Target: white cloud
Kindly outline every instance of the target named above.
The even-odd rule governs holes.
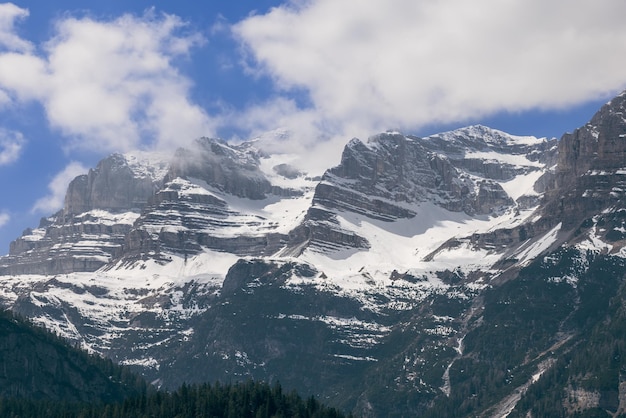
[[[22,39],[14,33],[14,29],[15,21],[21,19],[26,18],[29,14],[28,10],[19,7],[12,3],[4,3],[0,5],[0,48],[4,47],[9,50],[16,51],[30,51],[33,47],[31,43]]]
[[[49,194],[44,197],[37,200],[31,211],[31,212],[49,214],[55,212],[63,207],[65,195],[69,184],[73,179],[80,175],[87,173],[88,169],[78,162],[71,162],[60,172],[52,179],[48,186]]]
[[[1,227],[7,224],[10,220],[10,216],[8,213],[4,212],[0,212],[0,227]]]
[[[264,14],[251,15],[231,28],[250,58],[244,64],[259,75],[269,75],[274,83],[274,96],[244,109],[228,108],[213,117],[191,99],[193,83],[179,71],[178,60],[184,60],[206,40],[176,16],[147,11],[143,16],[127,15],[108,20],[63,15],[56,23],[51,40],[36,46],[16,34],[15,23],[28,16],[28,11],[11,4],[0,5],[0,108],[31,100],[43,104],[50,125],[64,134],[67,146],[106,152],[123,151],[143,146],[174,147],[199,135],[215,135],[218,129],[233,130],[246,138],[281,126],[293,132],[293,141],[279,143],[288,150],[318,143],[320,139],[335,139],[342,144],[352,136],[362,137],[389,128],[411,131],[425,124],[465,121],[501,111],[521,111],[536,108],[560,108],[611,95],[626,84],[626,26],[622,22],[626,9],[624,0],[554,0],[548,3],[537,0],[339,0],[293,0]],[[221,34],[228,23],[220,17],[208,33]]]
[[[0,166],[9,164],[19,159],[25,141],[22,134],[19,132],[0,128]]]
[[[186,58],[192,48],[205,41],[199,34],[186,32],[185,25],[178,17],[170,15],[156,15],[151,10],[141,17],[125,15],[111,21],[99,21],[88,18],[64,18],[56,23],[55,36],[44,45],[42,54],[36,54],[27,49],[17,52],[0,53],[0,87],[22,101],[34,100],[43,103],[50,126],[60,130],[69,140],[68,146],[99,151],[123,151],[143,146],[174,147],[182,141],[213,133],[213,121],[202,109],[189,99],[192,83],[178,71],[174,61]]]
[[[270,75],[284,94],[289,95],[292,89],[304,89],[310,96],[311,106],[304,109],[306,113],[314,112],[317,125],[338,133],[350,133],[354,126],[371,131],[390,128],[411,129],[430,123],[462,121],[501,111],[521,111],[536,108],[561,108],[610,95],[626,86],[626,29],[623,20],[626,15],[626,3],[622,0],[556,0],[549,2],[538,0],[446,0],[367,0],[322,0],[294,1],[263,14],[251,16],[234,26],[233,31],[246,47],[252,59],[248,65],[260,73]],[[284,119],[303,111],[297,108],[284,108]]]

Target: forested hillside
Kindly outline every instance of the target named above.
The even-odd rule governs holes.
[[[294,392],[284,393],[280,384],[270,385],[252,381],[234,384],[206,384],[189,386],[185,385],[173,392],[158,391],[128,369],[114,364],[111,360],[88,354],[76,348],[68,346],[65,341],[45,330],[34,326],[8,312],[0,311],[0,417],[62,417],[101,418],[134,417],[218,417],[257,418],[266,417],[339,418],[345,416],[335,409],[326,407],[312,397],[305,400]]]
[[[7,312],[0,312],[0,397],[90,402],[107,402],[120,401],[129,396],[144,394],[147,386],[143,379],[132,373],[127,369],[114,364],[111,360],[105,359],[97,355],[90,355],[85,352],[67,345],[65,341],[43,329],[35,327]]]
[[[476,415],[519,417],[600,417],[621,416],[625,413],[626,329],[626,263],[623,258],[578,251],[571,248],[562,248],[536,261],[521,271],[518,278],[485,292],[483,309],[468,321],[469,331],[463,341],[461,354],[449,368],[450,395],[439,399],[425,416],[430,417],[455,416],[463,417]]]

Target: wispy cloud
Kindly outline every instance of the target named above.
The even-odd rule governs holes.
[[[626,12],[626,3],[622,0],[555,0],[548,3],[540,0],[457,0],[435,1],[393,0],[312,0],[303,2],[291,1],[262,15],[253,15],[234,26],[234,33],[246,47],[251,58],[248,64],[251,69],[271,77],[283,96],[290,97],[293,91],[306,91],[310,100],[310,106],[283,107],[283,119],[297,118],[299,113],[313,113],[317,126],[347,134],[355,127],[371,131],[393,128],[410,129],[434,122],[457,122],[503,111],[515,112],[538,108],[562,108],[609,95],[626,86],[626,25],[622,22]],[[261,105],[255,111],[257,115],[267,106]],[[269,106],[269,115],[277,108]]]
[[[189,99],[192,83],[177,70],[175,61],[185,59],[193,48],[203,43],[204,39],[197,33],[187,30],[185,23],[179,17],[147,11],[143,16],[124,15],[114,20],[100,21],[89,18],[64,17],[57,22],[54,37],[44,44],[39,54],[29,47],[30,43],[17,37],[13,32],[13,21],[28,15],[27,10],[5,5],[1,42],[11,46],[10,51],[0,53],[0,89],[11,95],[12,100],[40,102],[44,107],[50,125],[62,132],[67,140],[66,146],[103,151],[122,151],[145,146],[165,147],[178,145],[180,140],[214,133],[213,121],[202,108]]]
[[[0,128],[0,166],[12,163],[19,159],[25,140],[23,136],[20,132]]]
[[[7,49],[11,51],[28,52],[33,49],[33,45],[29,42],[20,38],[19,36],[15,34],[14,26],[16,21],[28,17],[29,13],[28,10],[19,7],[12,3],[4,3],[0,5],[0,49]]]
[[[55,212],[63,207],[65,194],[69,184],[73,179],[82,174],[86,174],[88,169],[78,162],[71,162],[60,172],[52,179],[48,186],[48,195],[37,200],[31,211],[33,213],[38,213],[49,214]]]
[[[0,212],[0,227],[1,227],[7,224],[10,220],[10,216],[8,213],[4,212]]]

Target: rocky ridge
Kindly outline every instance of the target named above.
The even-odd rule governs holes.
[[[541,175],[545,170],[547,163],[536,161],[540,154],[545,160],[556,146],[554,141],[516,137],[481,126],[476,126],[423,139],[390,132],[371,137],[366,144],[357,139],[351,140],[346,146],[339,166],[327,170],[316,188],[312,206],[309,210],[305,222],[293,231],[290,247],[301,250],[304,244],[327,251],[331,248],[370,248],[367,239],[340,226],[337,217],[337,212],[346,212],[389,223],[399,219],[410,219],[419,216],[421,203],[432,203],[452,213],[463,213],[469,216],[496,216],[515,208],[527,209],[533,202],[537,205],[538,193],[533,189],[510,192],[517,202],[503,188],[502,183],[512,182],[515,178]]]
[[[571,133],[565,134],[558,143],[558,149],[555,155],[557,161],[535,184],[536,189],[542,191],[545,195],[534,219],[512,229],[508,228],[474,236],[470,239],[478,247],[497,247],[511,249],[525,241],[542,235],[558,225],[560,230],[559,243],[569,241],[573,243],[588,241],[589,237],[585,232],[592,230],[595,237],[606,244],[605,249],[612,253],[619,253],[623,247],[625,235],[621,231],[622,226],[621,211],[625,207],[626,169],[626,94],[622,93],[601,108],[587,124]]]

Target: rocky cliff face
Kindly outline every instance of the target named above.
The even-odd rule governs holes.
[[[95,169],[90,170],[88,174],[79,176],[70,183],[66,194],[64,208],[56,214],[42,221],[37,229],[29,229],[24,232],[23,236],[11,243],[9,256],[0,258],[0,274],[60,274],[81,271],[94,271],[116,258],[122,255],[125,238],[130,231],[135,220],[152,195],[161,187],[168,166],[161,156],[142,153],[131,155],[123,155],[115,154],[101,161]]]
[[[458,131],[443,140],[438,137],[423,139],[391,133],[371,137],[367,145],[355,139],[346,146],[340,166],[328,170],[316,199],[338,209],[361,210],[365,216],[378,217],[383,220],[391,220],[402,217],[411,217],[416,215],[401,206],[405,204],[413,204],[426,201],[434,201],[451,211],[463,211],[471,215],[489,214],[501,208],[514,205],[513,201],[495,180],[511,180],[526,169],[480,156],[480,152],[499,152],[503,155],[519,155],[523,157],[545,146],[543,142],[521,149],[503,144],[495,150],[493,145],[486,142],[473,142],[466,132]],[[460,136],[466,143],[465,147],[460,146],[455,150],[451,149],[451,144],[455,139],[460,142]],[[335,198],[327,198],[333,192],[327,189],[345,185]],[[472,127],[484,135],[497,133],[484,127]],[[338,198],[351,190],[352,195],[344,198],[345,202]],[[353,196],[357,193],[365,197],[355,202]],[[365,199],[376,200],[372,203]]]
[[[622,94],[603,106],[586,125],[569,134],[564,135],[559,143],[558,161],[554,175],[555,179],[553,188],[548,191],[546,208],[543,214],[548,215],[552,212],[563,219],[566,227],[573,228],[587,218],[605,210],[609,211],[622,206],[625,198],[626,174],[626,94]]]
[[[125,243],[125,256],[164,252],[172,252],[188,255],[194,255],[206,249],[226,252],[242,256],[249,255],[271,255],[280,248],[287,236],[275,231],[275,227],[267,219],[240,212],[229,206],[228,202],[202,187],[181,178],[177,178],[170,182],[152,198],[149,206],[137,220]],[[263,223],[267,224],[264,228],[256,229]]]
[[[532,186],[520,184],[521,190],[509,189],[512,198],[501,185],[523,177],[537,177],[545,171],[547,162],[555,146],[554,141],[516,137],[480,125],[423,139],[395,133],[385,133],[370,138],[367,144],[357,139],[351,140],[346,146],[339,166],[328,170],[316,188],[312,206],[304,223],[292,233],[288,253],[297,254],[309,246],[326,251],[332,249],[339,250],[347,248],[366,249],[370,247],[368,240],[342,225],[337,218],[342,213],[350,213],[385,222],[419,217],[421,204],[428,202],[452,212],[457,212],[472,216],[495,216],[521,206],[525,209],[538,199]]]
[[[517,227],[492,231],[487,234],[476,234],[471,240],[479,247],[514,248],[529,239],[539,237],[560,224],[560,241],[580,242],[588,240],[590,235],[602,238],[603,242],[612,243],[605,250],[617,252],[624,246],[622,230],[621,211],[625,207],[626,189],[626,94],[623,93],[602,107],[587,124],[571,133],[564,134],[558,144],[558,149],[553,167],[542,176],[535,185],[535,189],[544,193],[540,206],[537,211],[538,216]]]
[[[96,209],[107,210],[111,212],[122,212],[132,210],[139,212],[146,204],[149,198],[162,186],[163,172],[167,165],[162,161],[157,161],[155,166],[150,165],[150,160],[142,162],[140,170],[132,156],[114,154],[100,162],[95,169],[90,170],[88,174],[76,177],[70,184],[66,194],[63,215],[66,219],[72,216],[77,215]]]

